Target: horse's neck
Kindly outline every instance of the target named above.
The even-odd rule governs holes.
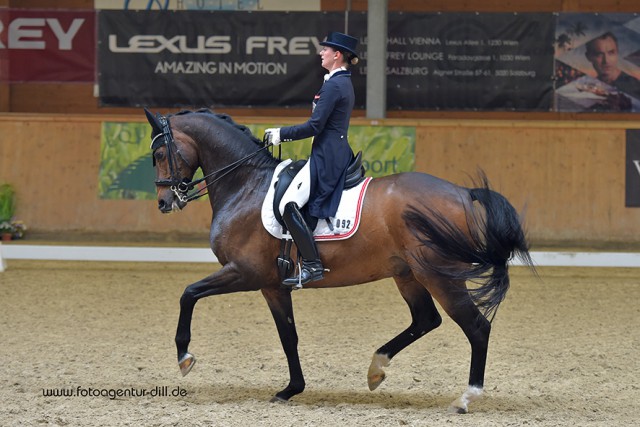
[[[256,146],[254,151],[231,149],[229,147],[219,148],[208,147],[201,151],[202,161],[201,167],[205,176],[212,175],[206,179],[210,201],[214,215],[224,210],[236,210],[241,207],[247,209],[255,205],[255,209],[260,209],[268,188],[268,184],[273,174],[274,167],[270,166],[267,161],[264,165],[257,159],[261,154],[244,161],[243,159],[260,148]]]

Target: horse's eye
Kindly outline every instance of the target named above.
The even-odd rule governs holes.
[[[162,151],[157,150],[153,153],[155,161],[162,161],[165,157],[164,152]]]

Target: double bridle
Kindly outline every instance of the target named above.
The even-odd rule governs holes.
[[[252,158],[265,149],[270,146],[266,144],[256,151],[236,161],[193,182],[188,178],[180,178],[177,173],[177,154],[184,163],[195,173],[195,169],[187,160],[176,146],[172,131],[167,117],[158,114],[158,119],[162,127],[162,132],[153,137],[150,148],[154,152],[163,145],[167,147],[169,170],[171,175],[170,179],[155,180],[155,186],[168,186],[177,198],[184,203],[200,198],[208,193],[208,187],[218,181],[231,172],[236,169],[244,162]],[[188,194],[194,187],[207,179],[222,172],[222,174],[193,193]],[[155,156],[152,155],[154,167],[155,165]]]

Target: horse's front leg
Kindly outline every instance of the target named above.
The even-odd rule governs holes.
[[[188,352],[188,347],[191,337],[191,324],[193,312],[196,302],[200,299],[207,296],[225,294],[245,290],[247,285],[241,279],[241,275],[233,263],[225,265],[221,270],[187,287],[184,292],[180,300],[180,313],[175,340],[177,349],[179,367],[183,376],[187,375],[191,370],[196,360],[194,356]]]
[[[272,398],[271,402],[282,401],[287,401],[293,396],[302,392],[305,387],[305,383],[300,363],[297,346],[298,340],[293,313],[291,291],[278,287],[274,288],[263,288],[262,292],[268,304],[276,324],[277,329],[288,364],[290,377],[290,381],[287,387],[279,392]]]

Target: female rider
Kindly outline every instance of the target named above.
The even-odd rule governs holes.
[[[285,193],[279,207],[283,220],[291,235],[302,257],[302,265],[298,276],[285,279],[282,284],[296,290],[308,282],[323,279],[324,270],[312,232],[301,215],[300,210],[307,203],[310,216],[320,219],[334,217],[338,208],[345,180],[346,170],[353,157],[353,152],[348,143],[347,136],[350,118],[355,99],[349,66],[357,64],[358,58],[356,51],[357,39],[339,32],[331,32],[324,41],[319,44],[324,48],[319,52],[322,67],[329,71],[320,90],[314,97],[311,118],[305,123],[293,126],[267,129],[264,134],[267,142],[275,146],[284,141],[291,141],[314,137],[310,158],[306,164],[298,173]]]

